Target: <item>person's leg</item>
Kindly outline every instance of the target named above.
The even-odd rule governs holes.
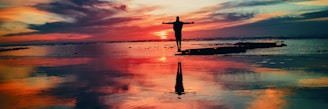
[[[176,43],[178,50],[179,48],[179,41],[178,40],[177,33],[175,33]]]
[[[176,45],[177,43],[178,52],[182,51],[181,50],[181,32],[177,31],[175,31]]]
[[[182,46],[181,42],[182,42],[181,36],[180,34],[179,43],[179,50],[181,51]]]
[[[177,41],[178,48],[178,51],[181,51],[181,39],[182,41],[181,36],[181,31],[177,32],[177,39],[178,43]]]

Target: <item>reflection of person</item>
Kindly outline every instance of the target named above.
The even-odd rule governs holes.
[[[183,24],[192,24],[195,22],[183,22],[179,20],[179,15],[178,17],[177,15],[176,20],[175,22],[164,22],[161,24],[173,24],[173,28],[175,32],[175,36],[178,49],[178,52],[182,51],[181,50],[181,46],[182,32],[181,34],[182,30]]]
[[[178,63],[178,68],[176,78],[175,92],[179,95],[180,95],[184,94],[183,79],[182,70],[181,66],[181,62]]]

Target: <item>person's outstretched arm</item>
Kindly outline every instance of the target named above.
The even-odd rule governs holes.
[[[194,24],[194,22],[183,22],[183,24]]]
[[[162,22],[162,24],[174,24],[174,22]]]

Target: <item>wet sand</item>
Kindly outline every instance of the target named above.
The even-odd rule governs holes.
[[[65,109],[76,108],[81,109],[100,108],[117,108],[121,109],[132,108],[173,108],[193,109],[201,108],[244,109],[325,109],[328,105],[328,97],[326,93],[328,89],[328,55],[324,52],[315,52],[324,50],[325,45],[303,49],[295,49],[304,42],[286,41],[287,47],[283,47],[254,50],[239,54],[200,56],[176,56],[175,42],[140,42],[112,43],[46,46],[28,46],[28,49],[0,52],[0,90],[1,108],[8,109],[26,108]],[[197,43],[191,42],[186,42],[184,48],[191,48]],[[212,45],[217,42],[208,41],[200,44]],[[179,71],[179,61],[181,66]]]

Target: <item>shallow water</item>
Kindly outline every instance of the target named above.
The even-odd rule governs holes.
[[[4,52],[0,52],[0,107],[4,109],[31,108],[54,109],[65,109],[76,108],[80,109],[113,108],[173,108],[195,109],[199,108],[248,109],[325,109],[328,105],[328,97],[326,93],[328,89],[328,54],[327,56],[328,39],[296,39],[283,41],[289,46],[283,47],[251,50],[244,53],[225,55],[197,56],[175,56],[176,51],[175,42],[137,42],[115,43],[105,43],[78,45],[32,46],[28,49]],[[193,41],[183,42],[184,48],[206,47],[228,43],[239,42],[234,40],[227,40],[223,41]],[[276,41],[274,40],[254,40],[258,41]],[[181,65],[180,70],[178,65],[179,61]]]

